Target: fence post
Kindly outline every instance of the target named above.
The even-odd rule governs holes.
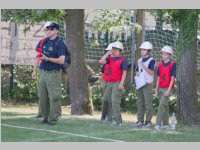
[[[107,29],[105,35],[105,39],[106,45],[104,42],[105,49],[109,43],[109,31]]]
[[[0,43],[2,49],[2,35],[0,38]],[[0,76],[1,74],[1,56],[0,58]],[[1,87],[1,83],[0,86],[0,94],[2,98],[1,92],[2,88]],[[1,14],[1,9],[0,11],[0,16]],[[0,79],[0,84],[1,82],[1,77]],[[2,27],[1,24],[0,26]]]
[[[132,36],[131,40],[132,38],[131,51],[131,80],[130,78],[131,84],[133,84],[134,69],[134,66],[136,62],[135,60],[136,56],[135,58],[136,51],[136,47],[135,36],[135,30],[136,16],[136,9],[133,13],[133,17],[132,15],[133,18],[132,23],[131,38]]]
[[[11,23],[10,26],[10,31],[11,43],[10,58],[11,56],[10,62],[11,66],[10,64],[10,84],[9,93],[11,94],[9,94],[12,99],[13,96],[13,90],[14,86],[13,82],[14,78],[14,65],[13,65],[16,61],[16,52],[18,49],[18,31],[17,24],[15,23]]]

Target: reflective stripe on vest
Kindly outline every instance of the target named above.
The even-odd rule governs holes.
[[[121,64],[124,59],[123,57],[122,57],[117,60],[115,62],[113,57],[110,57],[109,62],[109,63],[105,65],[103,77],[103,79],[109,82],[120,82],[122,77],[122,74],[123,72],[121,68]]]
[[[176,62],[171,61],[169,65],[168,66],[164,66],[163,62],[160,62],[159,65],[159,73],[160,77],[159,75],[160,78],[159,83],[159,87],[162,88],[168,88],[170,84],[171,79],[172,75],[171,77],[171,72],[172,68],[175,63]],[[175,83],[174,81],[172,88],[174,88],[174,83]]]

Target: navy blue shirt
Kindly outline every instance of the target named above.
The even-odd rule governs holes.
[[[156,60],[152,59],[149,64],[148,67],[148,69],[152,70],[153,72],[154,70],[155,65],[155,61]],[[142,58],[142,61],[143,63],[147,61],[152,57],[150,56],[146,58]],[[138,70],[138,64],[136,70],[137,72]]]
[[[61,56],[65,56],[66,50],[66,46],[62,40],[58,39],[60,37],[57,37],[53,40],[52,40],[48,38],[46,38],[44,43],[43,46],[43,54],[50,58],[59,58]],[[61,70],[61,65],[59,64],[54,63],[47,61],[48,62],[44,61],[40,64],[39,68],[43,70],[50,71],[57,71]],[[36,48],[36,49],[40,46],[39,42]]]
[[[176,77],[176,64],[173,64],[172,69],[170,73],[170,75]],[[166,63],[163,62],[164,67],[165,66],[168,66],[169,65],[171,61],[170,61]],[[157,76],[160,76],[159,72],[159,68],[158,66]]]

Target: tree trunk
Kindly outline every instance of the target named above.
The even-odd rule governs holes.
[[[181,59],[178,72],[179,73],[178,86],[178,92],[179,90],[178,96],[179,94],[178,103],[178,111],[177,116],[178,114],[178,120],[183,123],[188,124],[197,124],[199,120],[197,108],[197,103],[196,76],[196,65],[195,60],[196,60],[194,56],[196,47],[196,43],[195,41],[191,49],[190,50],[188,49],[181,57]]]
[[[186,49],[180,57],[180,63],[178,66],[178,92],[177,117],[179,121],[180,122],[186,124],[192,125],[193,124],[199,124],[200,122],[200,118],[198,114],[197,103],[197,99],[196,78],[196,61],[197,41],[197,26],[198,16],[195,21],[195,19],[189,23],[183,21],[183,22],[180,28],[179,39],[179,48],[183,48]],[[193,40],[189,39],[183,39],[186,37],[190,37],[186,35],[188,33],[184,33],[186,30],[184,26],[190,24],[195,26],[190,31],[194,33],[194,37]]]
[[[68,9],[70,10],[65,10],[66,14],[66,19],[65,17],[66,25],[66,38],[68,47],[71,54],[72,63],[69,69],[69,87],[71,102],[71,114],[73,115],[92,114],[93,109],[92,104],[92,102],[89,97],[89,93],[88,80],[87,70],[84,59],[84,10],[82,9]]]
[[[137,35],[136,36],[136,44],[137,48],[139,47],[144,40],[145,26],[144,22],[145,16],[145,11],[143,9],[139,9],[138,11],[137,9],[136,22],[137,23],[142,26],[142,28],[141,32]],[[136,62],[137,62],[137,61],[141,56],[140,52],[138,49],[136,52],[136,60],[135,58]]]

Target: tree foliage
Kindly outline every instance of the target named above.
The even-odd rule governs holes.
[[[196,69],[195,64],[196,66],[197,41],[197,37],[199,21],[200,10],[186,10],[182,9],[180,10],[164,10],[165,14],[164,19],[166,23],[171,24],[178,30],[178,35],[175,49],[177,62],[178,64],[178,74],[177,78],[178,94],[177,117],[180,122],[188,124],[199,124],[200,121],[199,118],[197,106],[197,102],[196,81]]]
[[[158,17],[162,15],[164,17],[159,19],[167,24],[171,24],[173,28],[176,28],[179,32],[179,34],[177,42],[177,46],[175,49],[177,63],[179,63],[181,55],[185,52],[185,50],[190,48],[193,41],[196,40],[197,36],[197,30],[199,26],[200,22],[198,18],[198,17],[200,14],[200,10],[192,9],[194,10],[176,9],[166,9],[162,10],[153,10],[149,11],[155,16]]]
[[[92,22],[92,27],[94,30],[103,31],[103,30],[108,32],[112,30],[124,30],[127,24],[128,25],[133,25],[133,19],[135,11],[136,10],[132,10],[118,9],[119,10],[115,9],[111,10],[107,9],[102,9],[104,10],[97,10],[98,13],[99,11],[99,15],[95,17],[93,21]],[[141,31],[141,26],[139,24],[135,24],[136,33]]]
[[[130,10],[113,10],[103,9],[105,10],[101,10],[99,15],[94,18],[93,23],[93,28],[100,30],[98,31],[104,30],[108,31],[113,28],[114,29],[118,28],[122,29],[123,28],[125,24],[130,24],[131,20],[130,16],[134,13]]]
[[[57,22],[60,22],[60,20],[64,20],[65,12],[64,10],[60,9],[2,9],[1,12],[1,20],[4,21],[9,22],[7,21],[14,22],[20,24],[25,24],[26,26],[25,30],[31,29],[29,28],[37,23],[49,20]]]

